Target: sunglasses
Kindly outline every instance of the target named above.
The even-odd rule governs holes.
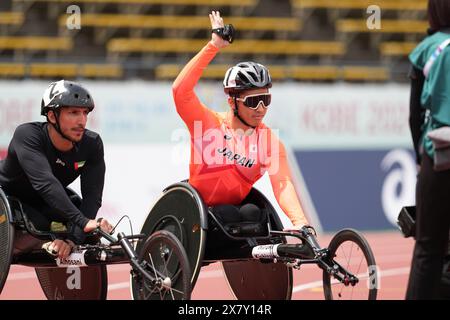
[[[261,102],[263,103],[263,107],[267,109],[271,102],[271,94],[269,93],[261,93],[259,94],[249,95],[242,98],[236,98],[236,100],[241,101],[242,101],[245,106],[253,110],[256,110]]]

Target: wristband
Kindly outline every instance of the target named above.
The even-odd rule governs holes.
[[[232,43],[234,39],[234,36],[235,30],[233,26],[234,25],[228,24],[223,27],[219,28],[216,28],[212,29],[212,33],[214,33],[221,37],[222,39],[227,41],[230,43]]]

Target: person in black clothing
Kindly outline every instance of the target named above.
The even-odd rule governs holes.
[[[449,235],[450,213],[450,170],[438,171],[434,169],[433,155],[435,151],[427,134],[431,130],[450,124],[450,90],[448,86],[450,78],[450,46],[444,47],[450,37],[450,0],[429,0],[428,7],[428,16],[430,24],[429,36],[416,47],[409,57],[412,64],[410,75],[411,81],[410,114],[409,122],[419,171],[416,189],[416,240],[406,296],[409,300],[426,299],[439,299],[444,297],[442,293],[444,288],[441,281],[444,260],[447,250]]]
[[[67,257],[75,243],[80,245],[85,239],[85,233],[93,230],[99,226],[105,231],[110,232],[112,227],[106,219],[94,220],[101,205],[105,171],[103,144],[98,134],[85,128],[89,112],[94,109],[94,102],[89,92],[80,85],[69,81],[61,80],[50,84],[44,94],[41,104],[41,114],[47,117],[47,122],[34,122],[22,124],[17,127],[9,145],[6,158],[0,162],[0,185],[6,194],[20,199],[28,216],[38,230],[50,230],[52,222],[70,222],[73,226],[73,231],[66,240],[58,239],[49,244],[48,248],[61,258]],[[66,187],[81,175],[81,184],[82,202],[77,205],[69,197]]]

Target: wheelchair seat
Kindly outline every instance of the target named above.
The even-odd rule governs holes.
[[[40,230],[36,228],[32,221],[29,217],[21,201],[16,198],[11,196],[7,196],[8,201],[10,205],[12,216],[12,221],[17,231],[25,231],[18,234],[26,233],[39,240],[52,241],[58,238],[61,239],[65,239],[73,230],[73,224],[69,222],[65,223],[66,230],[62,231]]]
[[[252,237],[267,236],[268,231],[266,225],[262,222],[241,221],[241,222],[228,223],[224,224],[224,228],[228,234],[232,235],[235,237]]]
[[[208,210],[210,226],[209,228],[209,232],[217,232],[221,231],[228,235],[230,239],[237,240],[237,238],[254,237],[267,237],[269,234],[269,227],[267,223],[268,220],[267,215],[267,211],[255,206],[259,212],[259,217],[256,221],[255,219],[251,220],[245,218],[241,216],[238,218],[242,219],[238,221],[223,221],[221,216],[216,212],[214,207],[209,207]],[[222,214],[227,214],[227,212],[223,212]],[[241,215],[240,211],[238,215]]]

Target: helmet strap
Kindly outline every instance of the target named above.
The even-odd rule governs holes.
[[[71,138],[64,134],[60,128],[59,119],[59,110],[53,110],[53,112],[55,116],[56,123],[54,125],[53,123],[49,121],[49,122],[55,129],[60,135],[63,138],[71,142],[74,146],[76,142],[71,139]]]
[[[245,125],[254,129],[255,129],[255,126],[252,126],[245,121],[239,114],[237,101],[237,97],[238,96],[234,95],[234,101],[235,107],[233,113],[234,111],[234,116],[235,116]]]

